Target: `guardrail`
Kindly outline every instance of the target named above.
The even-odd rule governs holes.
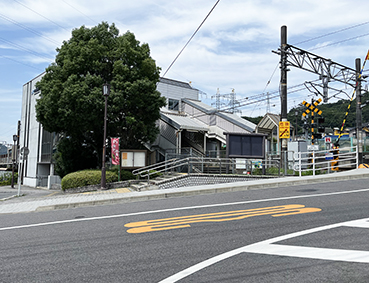
[[[309,152],[296,152],[294,155],[294,163],[293,170],[299,172],[300,178],[304,172],[311,171],[314,176],[317,172],[322,173],[330,173],[341,170],[354,169],[358,167],[358,153],[355,147],[346,147],[336,150],[311,151]]]

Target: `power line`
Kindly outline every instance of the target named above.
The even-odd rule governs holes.
[[[369,34],[369,33],[368,33],[361,35],[350,38],[343,40],[335,42],[321,46],[309,49],[309,51],[314,50],[320,49],[323,48],[334,45],[342,43],[356,39],[362,37],[368,36]]]
[[[49,41],[55,44],[59,45],[59,42],[56,41],[46,36],[45,36],[37,31],[26,26],[2,14],[0,14],[0,17],[7,21],[8,21],[30,32],[44,38]]]
[[[193,34],[182,49],[167,69],[162,77],[166,77],[165,76],[169,70],[181,54],[183,51],[187,46],[193,38],[204,23],[210,15],[220,1],[221,0],[218,0],[212,8],[205,18]]]
[[[96,21],[79,10],[75,7],[70,4],[64,0],[61,1],[63,2],[78,12],[84,16],[89,19],[94,23],[96,23]]]
[[[322,38],[339,33],[347,30],[362,26],[368,24],[369,24],[369,21],[359,24],[348,27],[332,32],[322,35],[309,39],[293,44],[294,45],[302,44],[308,42],[318,39]]]
[[[0,55],[0,57],[7,59],[12,61],[26,66],[34,69],[38,71],[42,71],[40,70],[38,70],[40,69],[33,66],[22,62],[9,57],[8,56]]]
[[[66,28],[62,26],[57,23],[46,17],[34,10],[22,3],[16,0],[12,0],[15,2],[19,4],[20,5],[21,5],[29,10],[43,18],[59,27],[65,30],[67,30]]]
[[[36,56],[50,60],[50,58],[34,51],[25,47],[23,47],[23,46],[10,41],[1,37],[0,36],[0,40],[11,45],[12,45],[18,49],[20,49],[29,53]]]

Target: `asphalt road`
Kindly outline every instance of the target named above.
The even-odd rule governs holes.
[[[284,188],[258,190],[123,204],[24,214],[2,215],[0,222],[0,282],[201,282],[369,282],[369,244],[367,240],[369,235],[368,223],[369,213],[369,179],[328,183]],[[346,223],[361,219],[366,220]]]

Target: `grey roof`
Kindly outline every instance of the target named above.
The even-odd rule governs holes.
[[[208,131],[208,129],[207,125],[199,121],[196,121],[188,116],[176,114],[167,113],[161,112],[161,119],[166,122],[170,125],[179,130],[201,131]]]
[[[176,86],[184,88],[193,89],[189,83],[187,83],[183,82],[170,79],[164,78],[161,77],[160,80],[161,83],[163,83]]]
[[[216,109],[200,101],[193,100],[187,99],[183,99],[181,100],[192,106],[208,115],[214,114],[250,132],[254,131],[257,125],[253,123],[234,114],[230,113],[217,111]]]
[[[267,130],[268,131],[272,131],[274,128],[279,126],[280,116],[276,114],[268,113],[267,113],[258,124],[257,127],[259,129]]]

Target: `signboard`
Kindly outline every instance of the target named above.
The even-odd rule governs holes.
[[[290,122],[286,121],[280,121],[279,124],[279,138],[280,138],[284,139],[282,138],[289,139],[290,137]]]
[[[307,149],[311,151],[318,151],[319,149],[319,145],[307,145]]]
[[[328,152],[326,153],[325,154],[325,160],[333,160],[333,152]]]
[[[121,167],[124,168],[138,168],[146,166],[146,157],[147,153],[146,150],[121,150]]]
[[[331,137],[325,137],[325,143],[331,143],[332,141]]]
[[[229,133],[225,132],[226,138],[226,142],[227,158],[243,158],[264,159],[265,157],[265,135],[261,134],[249,133],[251,134],[245,133]]]

